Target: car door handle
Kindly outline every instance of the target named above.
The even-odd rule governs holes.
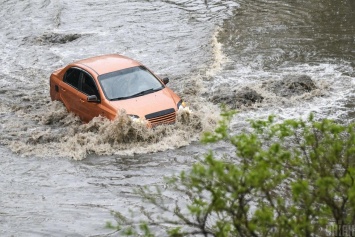
[[[64,92],[67,91],[63,88],[60,89]]]
[[[86,100],[80,99],[80,100],[83,104],[85,101]]]

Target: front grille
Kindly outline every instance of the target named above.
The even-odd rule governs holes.
[[[150,123],[152,127],[154,127],[163,124],[170,124],[175,123],[176,119],[176,113],[174,109],[172,108],[170,109],[169,109],[161,111],[146,115],[145,117]]]

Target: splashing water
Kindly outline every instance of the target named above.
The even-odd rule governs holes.
[[[179,110],[177,113],[177,120],[175,124],[169,125],[161,125],[152,129],[141,123],[134,122],[122,111],[116,119],[112,121],[102,117],[97,117],[85,125],[82,123],[77,116],[67,112],[65,106],[60,102],[47,103],[47,109],[40,114],[35,114],[27,117],[29,121],[20,121],[24,124],[19,124],[11,126],[8,124],[3,125],[2,143],[9,145],[12,151],[24,155],[72,157],[77,160],[85,158],[88,154],[107,155],[117,154],[124,155],[129,155],[161,151],[185,146],[199,139],[199,134],[203,131],[207,131],[213,129],[218,119],[218,110],[208,116],[202,116],[205,112],[197,110],[191,113]],[[17,131],[18,136],[6,136]],[[33,123],[38,123],[34,127]],[[29,125],[27,128],[25,124]]]

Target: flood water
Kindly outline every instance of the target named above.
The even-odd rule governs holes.
[[[198,144],[201,132],[212,130],[218,120],[219,107],[209,99],[222,91],[249,87],[264,97],[262,102],[241,108],[231,123],[232,132],[236,133],[245,127],[249,118],[264,118],[273,113],[281,119],[307,117],[311,111],[318,118],[329,117],[345,123],[354,121],[355,115],[355,2],[351,0],[297,0],[240,0],[220,1],[214,0],[98,1],[37,0],[31,1],[18,1],[2,0],[0,11],[0,159],[0,236],[101,236],[113,232],[104,228],[106,221],[114,220],[109,211],[116,210],[128,215],[128,209],[143,205],[133,190],[143,185],[164,185],[163,177],[188,169],[197,157],[211,149],[219,153],[232,153],[233,149],[223,142],[208,147]],[[161,127],[152,132],[134,126],[135,137],[127,138],[122,129],[126,125],[118,122],[99,121],[83,124],[59,103],[51,102],[49,96],[49,76],[52,71],[75,60],[106,53],[119,53],[139,60],[159,75],[171,77],[169,86],[190,104],[193,114],[189,122],[179,121],[176,125]],[[292,76],[310,76],[318,89],[289,97],[279,96],[267,89],[268,84]]]

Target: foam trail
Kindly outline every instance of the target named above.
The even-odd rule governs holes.
[[[217,37],[219,33],[220,29],[218,28],[217,28],[214,33],[212,37],[212,42],[213,56],[214,60],[212,65],[210,66],[206,72],[206,76],[211,77],[215,76],[217,73],[221,71],[223,67],[222,66],[226,61],[227,59],[223,52],[222,48],[222,44],[218,41]]]

